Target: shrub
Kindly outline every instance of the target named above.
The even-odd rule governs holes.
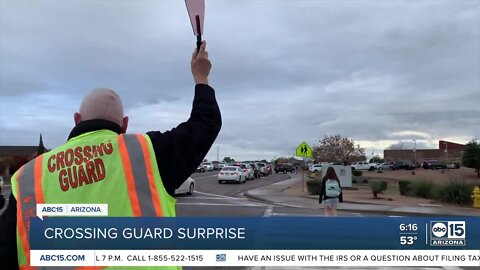
[[[412,187],[412,182],[407,180],[400,180],[398,184],[399,184],[399,191],[401,195],[407,195],[411,194],[413,188]]]
[[[413,190],[412,192],[415,196],[423,198],[430,199],[433,197],[434,193],[434,184],[432,181],[424,180],[420,180],[413,183]]]
[[[306,181],[307,186],[307,190],[309,194],[315,195],[319,195],[320,193],[321,186],[322,180],[314,179]]]
[[[387,182],[385,181],[371,181],[370,180],[369,185],[371,188],[374,198],[378,198],[378,193],[382,193],[381,192],[386,190],[387,188]]]
[[[437,196],[440,201],[455,204],[468,204],[472,202],[471,196],[474,186],[466,183],[462,181],[450,180],[450,182],[440,188]]]
[[[353,176],[362,176],[362,171],[358,170],[353,170],[352,173]]]
[[[379,182],[381,183],[381,192],[384,191],[386,191],[388,186],[388,185],[387,181],[383,181]]]
[[[315,179],[320,180],[321,178],[321,172],[322,171],[318,172],[313,173],[313,172],[308,175],[309,177]]]

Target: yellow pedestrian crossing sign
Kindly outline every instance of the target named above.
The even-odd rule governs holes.
[[[312,157],[312,150],[310,146],[305,142],[302,142],[296,149],[296,156],[310,158],[308,157]]]

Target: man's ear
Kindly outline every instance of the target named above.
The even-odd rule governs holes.
[[[129,120],[128,116],[125,116],[123,119],[122,123],[121,132],[122,133],[126,133],[128,126],[128,120]]]
[[[77,125],[82,121],[81,118],[81,117],[80,113],[76,112],[74,115],[74,119],[75,125]]]

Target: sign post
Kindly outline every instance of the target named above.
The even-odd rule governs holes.
[[[305,166],[305,158],[310,158],[312,155],[312,149],[306,142],[302,142],[296,149],[296,156],[303,157],[303,163]],[[305,186],[305,172],[302,168],[302,192],[305,192],[304,188]]]

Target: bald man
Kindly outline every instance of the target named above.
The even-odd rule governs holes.
[[[81,103],[79,111],[74,114],[74,120],[76,125],[80,124],[82,121],[100,119],[107,120],[116,124],[122,128],[122,133],[125,133],[128,125],[128,117],[124,116],[123,105],[121,99],[113,90],[105,88],[100,88],[94,90],[85,97]]]
[[[190,119],[167,132],[153,131],[128,137],[123,135],[128,129],[128,117],[124,115],[124,111],[121,98],[113,90],[105,88],[96,89],[87,94],[81,103],[79,111],[74,114],[75,127],[71,131],[65,144],[43,155],[44,177],[48,177],[49,173],[55,176],[47,183],[43,182],[43,189],[47,189],[51,192],[58,192],[56,196],[74,196],[79,193],[67,193],[73,190],[83,190],[80,198],[94,195],[98,197],[112,197],[115,203],[109,204],[109,213],[115,211],[120,214],[123,208],[133,206],[131,211],[136,212],[135,208],[143,208],[136,216],[174,216],[174,211],[169,214],[169,209],[164,206],[172,200],[165,199],[164,192],[173,197],[177,188],[193,173],[209,151],[221,128],[221,117],[214,91],[207,83],[211,67],[204,40],[198,52],[194,51],[191,61],[191,69],[195,85],[195,94]],[[0,216],[0,269],[18,269],[20,260],[25,261],[17,247],[17,216],[20,216],[17,207],[17,199],[12,191],[6,211]],[[141,203],[134,208],[134,200],[127,198],[128,203],[120,200],[117,195],[122,198],[122,190],[114,183],[119,183],[124,186],[121,178],[128,182],[128,172],[121,169],[127,162],[131,163],[135,188],[147,188],[138,199]],[[151,183],[137,184],[138,181],[150,181],[150,177],[146,180],[139,176],[138,167],[148,167],[146,160],[156,160],[157,167],[150,171],[154,176],[156,182],[156,191],[152,190]],[[131,147],[144,145],[136,152],[149,155],[141,166],[133,164],[138,158],[125,159],[124,154],[135,156]],[[147,205],[153,200],[144,198],[145,195],[158,193],[163,210],[158,213],[158,208],[151,207],[149,215]],[[40,157],[26,164],[20,171],[28,171],[28,166],[32,167]],[[121,154],[121,158],[110,158],[108,157]],[[12,178],[12,182],[16,181],[17,173]],[[138,138],[140,144],[132,142]],[[80,170],[84,171],[83,178]],[[19,200],[21,206],[23,200]]]

